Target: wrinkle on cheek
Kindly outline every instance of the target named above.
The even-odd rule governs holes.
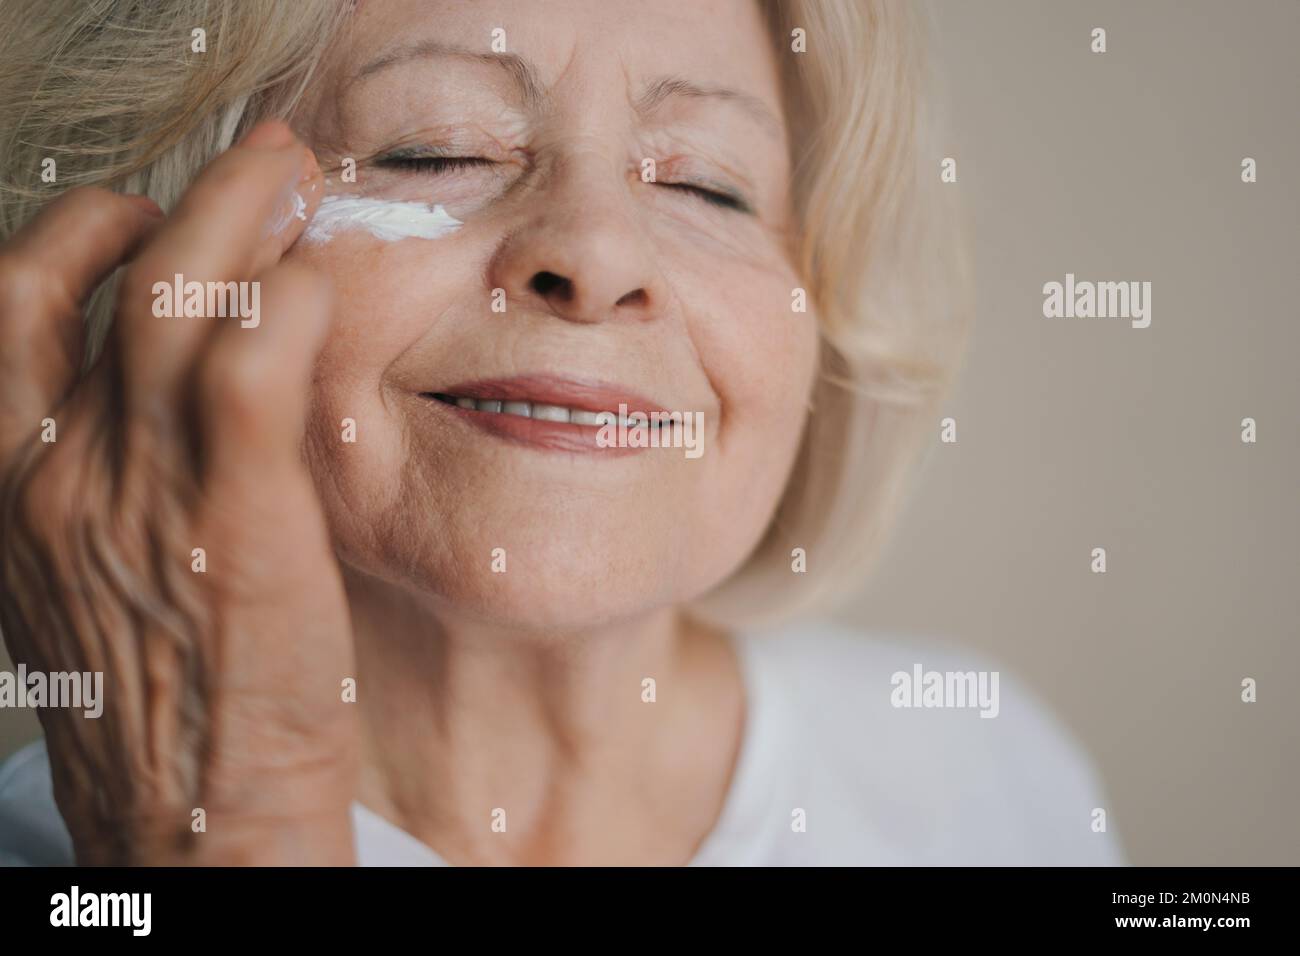
[[[768,226],[756,217],[708,205],[705,199],[687,194],[671,195],[669,186],[637,183],[641,189],[662,191],[659,195],[652,194],[645,197],[648,208],[644,214],[649,223],[648,230],[658,248],[677,252],[680,258],[708,264],[710,268],[739,266],[761,276],[762,281],[770,283],[773,273],[791,271],[784,232]]]
[[[428,546],[419,533],[437,522],[413,521],[411,516],[428,512],[433,502],[412,493],[415,457],[412,453],[413,436],[388,417],[348,413],[349,401],[328,397],[314,403],[306,440],[306,459],[323,506],[332,541],[341,561],[390,581],[393,569],[406,568],[420,548]],[[357,419],[357,444],[342,443],[340,422],[345,416]]]
[[[402,459],[397,469],[390,473],[398,478],[392,485],[393,493],[372,516],[385,550],[383,561],[384,566],[398,568],[438,567],[443,563],[442,556],[447,550],[447,542],[428,532],[445,526],[437,520],[418,520],[417,516],[431,515],[447,497],[448,487],[439,477],[444,471],[439,462],[444,453],[436,446],[427,430],[414,429],[412,420],[403,416],[399,427]]]
[[[316,365],[306,439],[306,458],[323,503],[340,558],[353,567],[384,578],[427,587],[429,582],[416,580],[419,568],[442,568],[449,552],[445,539],[455,524],[439,518],[436,509],[447,507],[451,490],[442,476],[453,472],[446,452],[422,426],[427,420],[419,400],[392,386],[391,369],[409,355],[410,346],[426,337],[443,308],[456,297],[429,280],[430,266],[459,275],[459,268],[436,255],[441,243],[412,240],[389,245],[350,234],[301,253],[314,267],[331,275],[338,290],[335,320]],[[343,418],[356,420],[356,444],[342,441]]]
[[[699,272],[683,282],[687,288],[710,291],[686,304],[691,339],[699,365],[719,400],[719,426],[719,443],[737,435],[737,429],[770,428],[785,421],[790,404],[802,409],[811,390],[815,370],[818,338],[816,318],[812,313],[795,313],[790,310],[790,287],[769,276],[727,276],[721,280]]]
[[[332,425],[334,409],[329,397],[324,393],[318,376],[313,379],[313,394],[308,410],[304,442],[304,458],[321,502],[332,539],[339,542],[351,541],[354,535],[344,512],[340,514],[339,503],[348,501],[346,477],[342,472],[337,454],[341,431]]]
[[[379,545],[367,516],[393,494],[394,488],[387,476],[396,474],[406,454],[398,438],[394,417],[382,397],[377,398],[364,369],[360,375],[353,357],[360,346],[350,347],[346,340],[334,340],[321,355],[314,371],[304,439],[304,457],[322,500],[331,531],[340,542],[372,550]],[[355,422],[354,441],[344,441],[345,418]]]

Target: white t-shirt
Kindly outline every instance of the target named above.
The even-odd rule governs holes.
[[[1109,807],[1092,766],[1073,739],[1024,688],[1000,672],[994,685],[988,664],[961,650],[925,641],[884,641],[825,624],[737,637],[747,696],[747,715],[740,757],[720,818],[691,863],[697,865],[1116,865],[1125,863]],[[0,767],[0,864],[65,865],[74,862],[69,836],[52,798],[49,765],[43,742],[21,749]],[[358,863],[373,866],[445,866],[437,852],[364,806],[352,804]],[[985,673],[983,706],[961,706],[955,678],[945,699],[930,675]],[[914,689],[899,674],[922,678]],[[996,717],[989,705],[996,687]]]

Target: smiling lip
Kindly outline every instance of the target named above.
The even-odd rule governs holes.
[[[548,420],[501,412],[483,411],[458,406],[454,402],[456,398],[481,401],[526,402],[531,406],[541,405],[590,413],[617,412],[622,404],[628,413],[640,412],[648,414],[667,411],[661,405],[643,396],[612,384],[571,379],[547,375],[529,375],[498,379],[482,379],[445,386],[424,394],[436,407],[494,436],[548,450],[620,456],[645,450],[638,447],[603,447],[596,442],[601,425]]]

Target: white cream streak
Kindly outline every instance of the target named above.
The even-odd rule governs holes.
[[[324,198],[304,234],[306,241],[323,242],[333,239],[339,230],[364,229],[376,238],[389,242],[407,238],[437,239],[456,231],[463,223],[446,212],[443,206],[415,202],[393,201],[351,196],[331,196]]]

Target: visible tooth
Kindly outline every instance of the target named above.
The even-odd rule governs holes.
[[[505,401],[501,409],[505,414],[514,415],[522,417],[531,417],[532,407],[530,402],[524,401]]]
[[[458,407],[471,410],[476,408],[476,403],[475,399],[466,397],[461,397],[456,399],[456,404]]]
[[[600,413],[583,410],[570,410],[569,415],[569,421],[575,424],[593,426],[598,426],[604,424]]]
[[[571,414],[568,408],[559,406],[542,404],[533,404],[531,417],[542,420],[567,423],[571,421]]]
[[[478,400],[476,403],[477,410],[484,412],[501,413],[503,403],[499,400]]]
[[[623,424],[628,428],[648,427],[649,422],[648,417],[644,413],[634,412],[622,419]]]
[[[672,412],[660,417],[659,427],[663,428],[678,428],[682,427],[684,420],[684,416],[678,412]]]
[[[602,426],[607,425],[613,425],[617,423],[619,418],[616,412],[604,411],[596,414],[597,421],[594,423]]]

